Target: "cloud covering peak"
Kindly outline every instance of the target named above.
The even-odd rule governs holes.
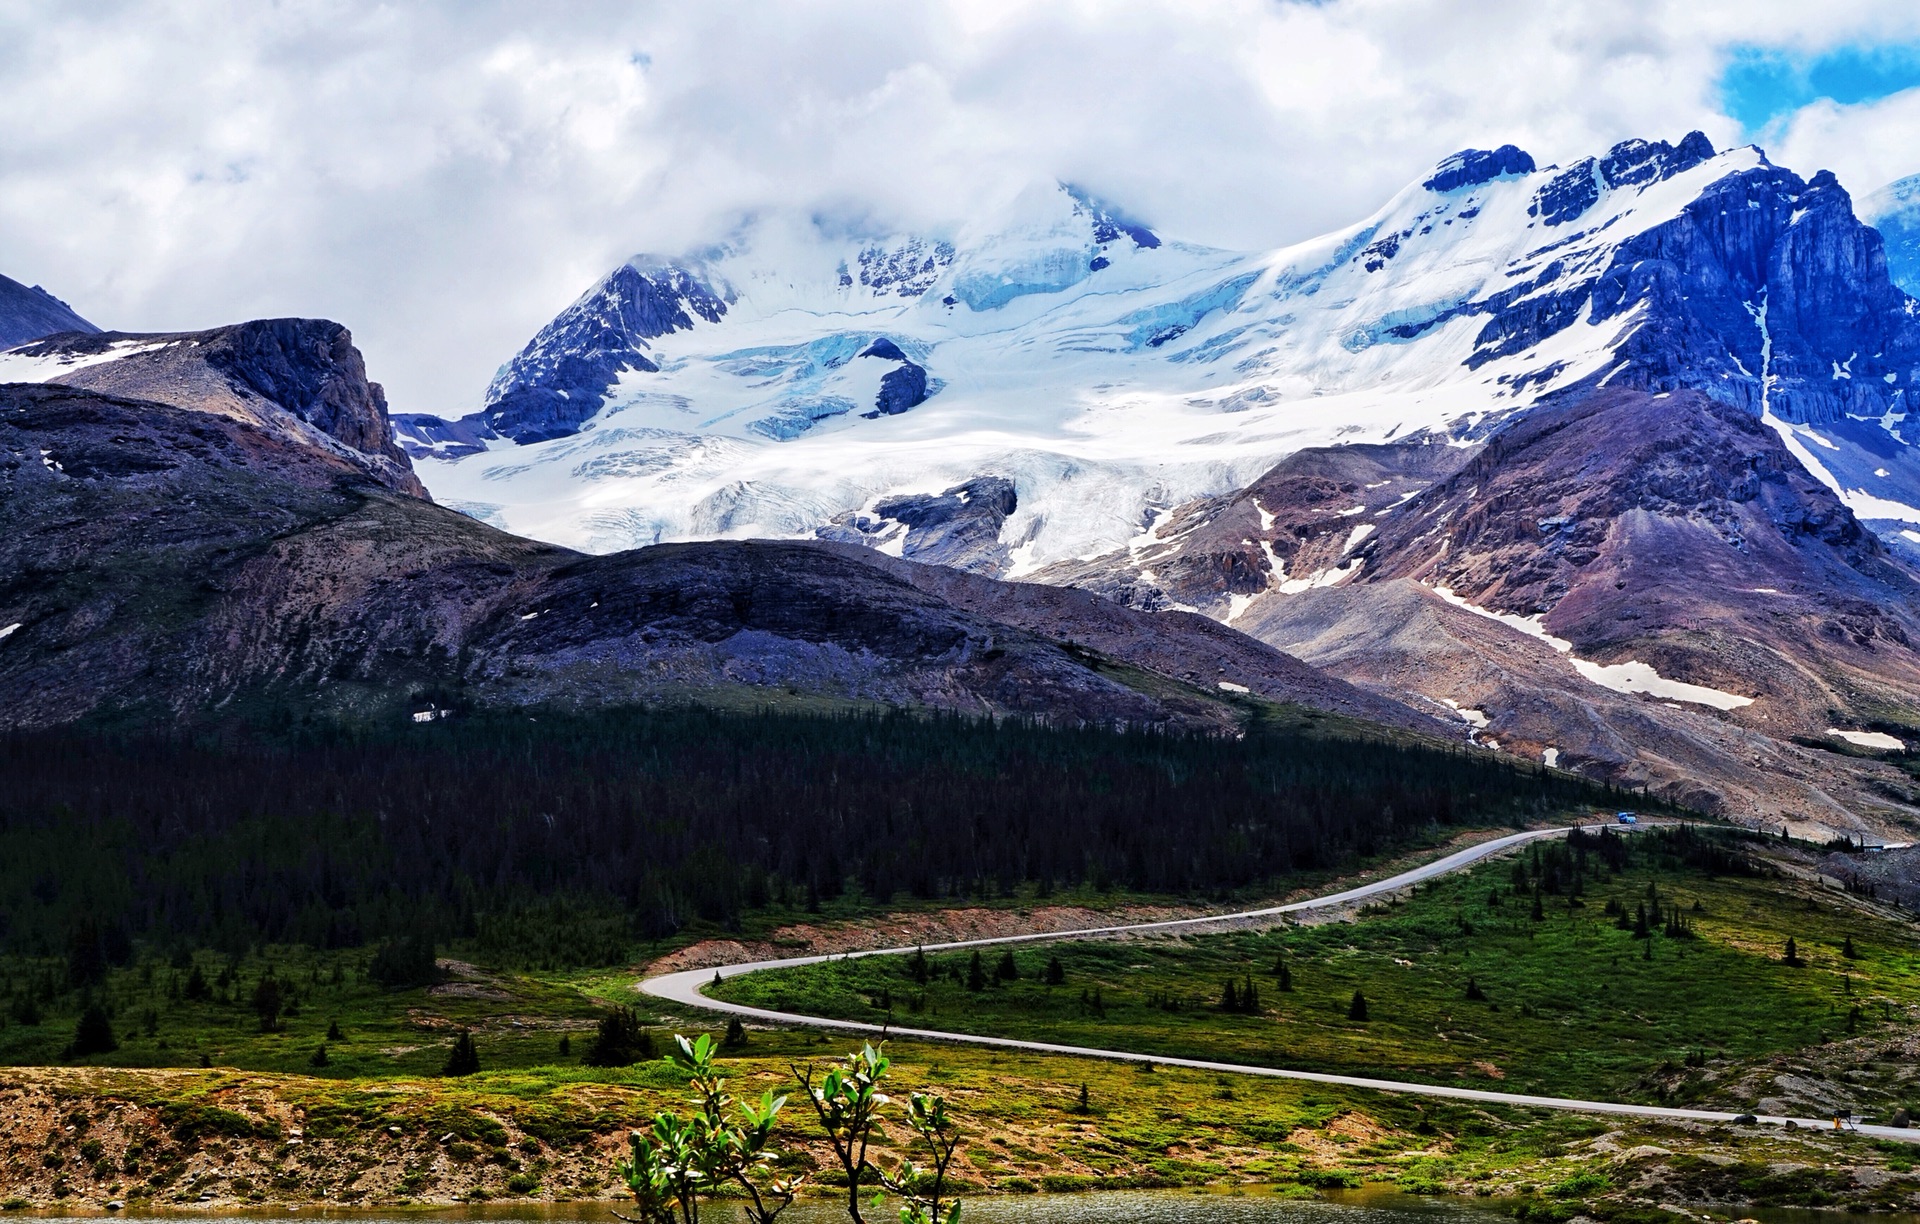
[[[1836,0],[1811,13],[1792,3],[1451,3],[1440,0],[1014,2],[829,0],[808,4],[380,4],[350,0],[80,7],[29,1],[0,10],[0,273],[47,286],[106,327],[175,330],[267,315],[327,315],[350,325],[398,410],[470,411],[497,365],[579,291],[633,252],[692,250],[771,210],[794,210],[856,228],[948,230],[1013,209],[1035,183],[1073,182],[1171,237],[1230,247],[1274,246],[1355,221],[1454,149],[1515,144],[1546,165],[1635,136],[1673,138],[1700,127],[1720,146],[1747,135],[1723,111],[1718,83],[1739,46],[1766,45],[1806,54],[1848,43],[1920,39],[1920,22],[1899,4]],[[1920,104],[1906,94],[1852,104],[1817,102],[1778,124],[1776,158],[1808,171],[1829,165],[1860,192],[1920,166],[1890,166],[1888,147],[1910,147]],[[1872,140],[1853,135],[1855,113],[1870,121]]]

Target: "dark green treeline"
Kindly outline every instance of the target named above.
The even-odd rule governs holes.
[[[1607,792],[1475,751],[1357,741],[1258,724],[1242,739],[877,714],[836,717],[631,710],[576,717],[549,713],[473,717],[382,735],[329,732],[297,738],[122,739],[68,730],[0,738],[0,950],[29,955],[60,954],[83,926],[109,941],[242,948],[264,942],[346,947],[401,933],[480,941],[508,959],[614,964],[640,939],[662,938],[697,920],[727,925],[769,905],[803,909],[854,891],[870,900],[1000,895],[1025,884],[1211,896],[1257,887],[1293,870],[1333,867],[1433,826],[1503,822],[1612,796]]]

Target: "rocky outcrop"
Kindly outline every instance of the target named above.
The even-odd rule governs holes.
[[[622,265],[543,328],[491,383],[479,423],[500,435],[524,443],[571,435],[603,406],[607,392],[628,371],[658,371],[650,355],[652,339],[693,327],[696,319],[717,323],[726,313],[727,302],[693,270],[660,261],[638,260]]]
[[[930,385],[926,368],[912,361],[891,339],[880,337],[859,355],[864,358],[874,358],[897,363],[896,367],[883,375],[873,411],[863,414],[870,419],[901,414],[924,402],[928,398]]]
[[[1618,363],[1604,375],[1606,383],[1656,391],[1694,390],[1747,409],[1803,424],[1904,413],[1920,363],[1920,330],[1907,295],[1890,280],[1881,236],[1855,218],[1849,196],[1828,171],[1807,180],[1765,162],[1710,183],[1672,218],[1623,240],[1592,275],[1578,275],[1543,245],[1531,276],[1459,313],[1487,315],[1467,364],[1475,368],[1533,347],[1576,323],[1638,318],[1616,350]],[[1601,186],[1637,185],[1668,177],[1706,161],[1712,150],[1697,132],[1676,147],[1635,141],[1617,147],[1607,158],[1575,166],[1542,188],[1534,207],[1547,225],[1570,222],[1596,200]]]
[[[1912,175],[1896,181],[1862,198],[1856,207],[1859,217],[1881,234],[1884,243],[1889,275],[1895,284],[1911,295],[1920,294],[1920,175]]]
[[[30,287],[0,275],[0,350],[62,332],[92,333],[101,330],[78,315],[65,303],[37,285]]]
[[[422,498],[426,497],[407,456],[395,440],[382,387],[368,380],[363,360],[345,326],[326,320],[272,318],[190,333],[67,333],[16,349],[14,353],[41,360],[45,381],[250,421],[299,442],[331,449],[386,486]]]
[[[1000,476],[981,476],[935,495],[915,494],[879,499],[871,513],[844,514],[815,533],[819,539],[875,547],[898,545],[897,554],[907,559],[996,576],[1004,572],[1010,560],[1010,548],[1000,539],[1005,523],[1019,506],[1014,482]]]
[[[1431,176],[1421,184],[1424,189],[1438,193],[1445,193],[1491,181],[1504,175],[1532,173],[1537,167],[1531,155],[1508,143],[1494,150],[1466,149],[1452,155],[1440,162]]]

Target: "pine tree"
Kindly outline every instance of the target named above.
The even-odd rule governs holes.
[[[1466,989],[1465,996],[1469,1001],[1487,1001],[1487,995],[1474,978],[1470,976]]]
[[[1648,939],[1651,935],[1645,903],[1640,903],[1636,909],[1636,913],[1632,930],[1634,939]]]
[[[563,1033],[559,1039],[558,1048],[558,1052],[561,1057],[568,1057],[571,1053],[571,1042],[569,1034]]]
[[[315,1068],[324,1068],[330,1065],[330,1060],[326,1044],[322,1043],[315,1050],[308,1063]]]
[[[1076,1110],[1077,1114],[1086,1115],[1090,1113],[1090,1099],[1088,1085],[1084,1082],[1080,1085]]]
[[[1241,1005],[1244,1012],[1250,1015],[1259,1015],[1261,1008],[1257,989],[1249,973],[1244,980],[1241,995]]]
[[[976,949],[971,956],[965,986],[970,991],[977,992],[986,989],[987,981],[980,953]]]
[[[1841,953],[1843,957],[1850,960],[1860,959],[1854,946],[1850,935],[1845,937]]]
[[[1361,991],[1356,988],[1348,1010],[1348,1019],[1352,1021],[1366,1022],[1369,1018],[1368,1003]]]
[[[107,958],[104,951],[99,927],[92,919],[82,921],[70,934],[68,952],[68,982],[74,988],[85,988],[100,984],[105,980],[107,969]]]
[[[470,1030],[462,1029],[457,1036],[441,1074],[447,1077],[461,1077],[473,1074],[480,1070],[480,1064]]]
[[[732,1017],[729,1021],[723,1043],[726,1047],[733,1048],[743,1047],[748,1041],[748,1036],[743,1024],[738,1017]]]
[[[1045,983],[1049,986],[1065,985],[1066,977],[1063,965],[1056,956],[1050,956],[1045,973]]]
[[[1541,893],[1536,887],[1532,900],[1531,920],[1536,921],[1543,921],[1545,917]]]
[[[331,1020],[326,1033],[326,1039],[331,1042],[339,1042],[344,1040],[343,1034],[337,1020]]]
[[[1219,1006],[1223,1012],[1233,1013],[1240,1010],[1240,1003],[1236,987],[1232,980],[1228,979],[1224,984]]]
[[[183,989],[183,994],[186,999],[192,1001],[205,1001],[211,997],[211,989],[200,966],[196,964],[191,968]]]
[[[257,983],[251,999],[251,1005],[258,1018],[262,1033],[276,1031],[284,1003],[279,984],[272,971],[268,970]]]
[[[1019,976],[1018,968],[1011,950],[1005,950],[1001,955],[994,971],[995,980],[1001,982],[1017,980]]]
[[[1292,977],[1289,966],[1283,961],[1278,961],[1275,966],[1276,988],[1283,992],[1289,992],[1293,989]]]
[[[928,963],[922,948],[916,947],[915,953],[908,961],[908,975],[918,984],[926,984],[929,978],[929,970]]]
[[[1805,963],[1798,954],[1796,940],[1790,936],[1786,941],[1783,960],[1785,964],[1791,967],[1799,967]]]
[[[73,1039],[63,1055],[69,1060],[101,1053],[111,1053],[119,1048],[105,1009],[97,1002],[89,1000],[77,1022]]]

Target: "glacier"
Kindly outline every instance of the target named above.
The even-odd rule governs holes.
[[[857,234],[800,213],[757,216],[725,242],[683,257],[638,256],[592,287],[501,370],[481,411],[459,423],[406,415],[396,422],[431,493],[523,535],[594,551],[713,536],[855,538],[895,548],[920,537],[880,511],[993,479],[1012,489],[997,548],[971,548],[967,565],[1008,578],[1127,545],[1168,506],[1240,487],[1301,447],[1433,437],[1469,445],[1518,410],[1578,387],[1624,381],[1656,391],[1691,386],[1833,440],[1820,472],[1871,521],[1920,523],[1920,461],[1906,401],[1920,357],[1911,299],[1888,283],[1840,306],[1823,298],[1776,308],[1773,337],[1763,337],[1752,312],[1773,291],[1781,302],[1836,258],[1867,282],[1877,253],[1830,174],[1805,182],[1751,146],[1715,152],[1697,132],[1676,144],[1632,140],[1568,166],[1539,166],[1514,146],[1451,155],[1354,226],[1276,251],[1229,251],[1168,239],[1077,188],[1057,184],[1027,194],[1015,223],[922,234]]]

